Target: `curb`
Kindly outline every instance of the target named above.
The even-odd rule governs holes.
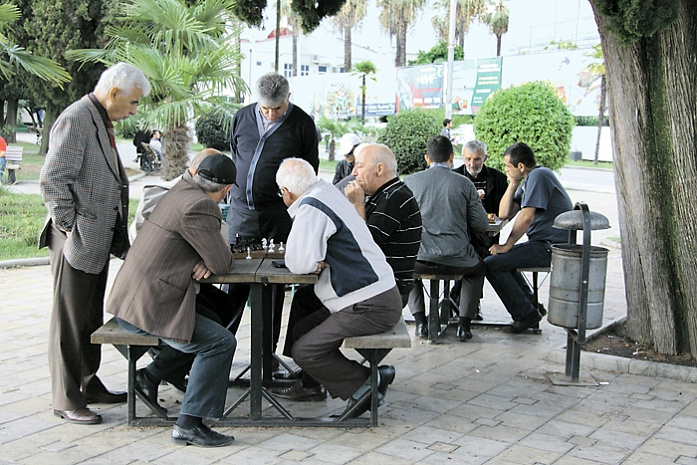
[[[32,266],[45,265],[49,265],[49,257],[37,257],[35,258],[29,258],[9,260],[0,261],[0,269],[7,269],[11,268]]]

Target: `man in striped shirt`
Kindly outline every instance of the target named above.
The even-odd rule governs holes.
[[[366,221],[375,243],[381,248],[393,270],[402,300],[402,305],[406,305],[409,293],[413,287],[413,271],[420,244],[422,227],[419,207],[411,191],[397,176],[397,163],[393,153],[387,146],[380,144],[368,144],[359,147],[355,152],[355,164],[352,174],[357,179],[346,186],[345,195],[360,215]]]

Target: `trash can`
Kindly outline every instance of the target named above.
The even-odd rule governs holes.
[[[552,248],[552,253],[548,318],[549,323],[558,326],[568,328],[578,328],[579,307],[581,300],[581,284],[583,245],[571,244],[554,244]],[[586,329],[595,329],[601,327],[603,318],[603,311],[608,249],[596,246],[590,246],[590,266],[589,270],[586,318]]]

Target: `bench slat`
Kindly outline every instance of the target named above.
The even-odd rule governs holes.
[[[351,337],[344,339],[342,347],[348,349],[380,349],[407,348],[411,348],[411,340],[404,320],[400,317],[400,321],[391,329],[383,333],[372,335]]]
[[[21,162],[23,153],[23,147],[11,146],[7,146],[5,157],[8,162],[12,161],[15,162]]]
[[[134,334],[124,329],[116,322],[115,318],[112,318],[91,335],[91,342],[94,344],[131,345],[144,346],[159,346],[159,338],[154,336]]]

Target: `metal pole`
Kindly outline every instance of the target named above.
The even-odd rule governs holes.
[[[445,107],[445,117],[450,119],[452,115],[452,93],[453,71],[455,40],[456,16],[456,0],[450,0],[450,9],[448,43],[448,61],[446,78]]]

